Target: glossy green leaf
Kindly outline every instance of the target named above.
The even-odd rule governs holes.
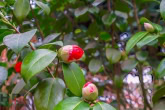
[[[156,74],[155,74],[157,78],[161,78],[165,76],[165,59],[163,59],[158,66],[156,70]]]
[[[160,12],[163,19],[165,20],[165,0],[161,0],[160,7]]]
[[[50,50],[44,49],[40,49],[36,50],[30,53],[25,57],[23,61],[21,70],[21,74],[25,81],[28,81],[31,77],[40,72],[48,66],[55,58],[57,54],[56,53],[56,52]]]
[[[106,55],[107,59],[111,62],[110,63],[114,64],[112,63],[116,63],[120,60],[121,56],[121,52],[120,51],[113,48],[107,48],[106,51]]]
[[[155,104],[154,105],[152,110],[164,110],[165,106],[165,99],[163,98],[161,99]]]
[[[48,5],[43,3],[39,1],[35,1],[36,5],[37,4],[48,16],[50,12],[50,9]]]
[[[30,10],[30,5],[29,0],[16,0],[15,4],[14,5],[14,14],[16,18],[20,21],[22,21],[25,17],[26,19],[26,17],[28,14]]]
[[[99,70],[100,70],[102,66],[102,62],[100,60],[96,59],[92,59],[89,63],[88,67],[89,67],[90,72],[95,73],[99,72]]]
[[[76,17],[78,17],[84,14],[88,11],[88,7],[79,7],[81,8],[77,8],[74,13]]]
[[[73,94],[77,96],[81,96],[82,92],[83,85],[85,84],[85,78],[81,69],[76,63],[67,64],[63,63],[62,66],[64,77],[65,81],[67,86]]]
[[[139,32],[137,33],[130,38],[126,45],[126,53],[128,54],[131,50],[140,40],[146,36],[148,32]]]
[[[159,35],[153,34],[149,34],[147,35],[141,40],[137,43],[137,47],[140,48],[148,44],[153,41],[159,37]]]
[[[81,98],[77,97],[69,97],[71,98],[67,98],[59,103],[54,109],[55,110],[89,110],[90,109],[90,105],[82,100]]]
[[[19,94],[22,89],[23,89],[26,84],[22,78],[15,86],[13,89],[11,94]]]
[[[102,21],[105,25],[110,26],[116,19],[116,15],[112,13],[110,14],[106,14],[103,16],[102,17]]]
[[[136,57],[139,61],[143,61],[142,62],[146,60],[148,56],[148,53],[145,51],[139,51],[136,53]]]
[[[115,108],[108,104],[103,102],[98,102],[94,105],[93,110],[117,110]]]
[[[48,49],[54,46],[58,45],[59,46],[63,46],[63,42],[61,41],[55,41],[57,42],[53,42],[51,43],[45,44],[39,47],[41,49]]]
[[[36,109],[39,110],[53,110],[56,105],[61,101],[63,100],[64,96],[65,89],[65,85],[63,81],[64,80],[62,80],[58,78],[54,79],[52,78],[49,78],[45,79],[41,82],[39,84],[37,87],[37,88],[34,95],[34,102],[36,106]]]
[[[5,67],[1,67],[0,65],[0,85],[7,79],[8,73],[8,72]]]
[[[156,91],[153,96],[152,99],[152,100],[154,104],[158,102],[160,98],[162,98],[165,94],[165,86],[163,86],[157,90]]]
[[[124,61],[123,61],[121,65],[121,67],[122,71],[126,72],[130,72],[131,70],[135,68],[138,63],[135,59],[128,59]]]
[[[37,30],[35,29],[24,33],[18,34],[13,34],[5,36],[5,38],[3,40],[4,44],[14,51],[15,53],[19,53],[23,48],[24,47],[25,47],[35,34]]]

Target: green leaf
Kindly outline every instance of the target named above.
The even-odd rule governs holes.
[[[148,53],[145,51],[138,51],[136,54],[136,58],[140,61],[142,62],[146,60],[148,56]]]
[[[46,44],[45,44],[39,47],[41,49],[49,49],[55,45],[62,46],[63,46],[63,42],[61,41],[57,41],[55,42],[50,43]]]
[[[15,4],[14,5],[14,14],[15,16],[18,20],[19,21],[21,22],[25,17],[26,19],[26,17],[28,14],[30,10],[30,5],[29,0],[16,0]]]
[[[160,4],[160,12],[163,19],[165,20],[165,6],[164,8],[165,4],[165,0],[162,0]]]
[[[57,54],[56,53],[56,52],[50,50],[44,49],[40,49],[36,50],[30,53],[25,57],[23,61],[21,70],[21,74],[25,81],[28,81],[31,77],[40,72],[50,64],[55,58]]]
[[[74,13],[76,17],[78,17],[84,14],[88,11],[88,7],[79,7],[81,8],[77,8]]]
[[[122,71],[126,72],[130,72],[131,70],[135,68],[138,63],[135,59],[128,59],[124,61],[123,61],[121,65],[121,67]]]
[[[89,110],[90,109],[90,105],[82,100],[81,98],[77,97],[70,97],[60,102],[54,109],[55,110]],[[107,110],[109,110],[108,108]]]
[[[61,101],[63,100],[64,96],[65,89],[65,85],[63,81],[64,80],[62,80],[58,78],[54,79],[52,78],[48,78],[39,83],[39,85],[38,85],[34,95],[34,102],[36,106],[37,110],[53,110],[56,105]]]
[[[73,62],[74,63],[68,64],[63,63],[62,66],[64,77],[65,81],[67,86],[73,94],[77,96],[81,96],[82,94],[82,90],[83,86],[85,83],[85,78],[81,69],[77,64]]]
[[[113,64],[118,62],[120,60],[121,56],[121,52],[118,50],[111,48],[107,48],[106,51],[106,56],[107,58],[110,62],[111,63]]]
[[[89,63],[88,67],[89,67],[90,72],[95,73],[99,72],[99,70],[100,70],[102,66],[102,62],[100,60],[96,59],[92,59]]]
[[[51,34],[46,37],[43,41],[43,44],[45,44],[49,43],[58,37],[61,33],[53,33],[55,34]]]
[[[106,0],[95,0],[92,4],[93,6],[97,6],[105,1]]]
[[[6,68],[0,66],[0,85],[6,80],[8,75],[8,70],[7,72]]]
[[[161,97],[162,98],[165,94],[165,84],[164,86],[160,86],[162,87],[157,90],[156,91],[153,96],[152,98],[153,104],[157,103]]]
[[[4,44],[14,51],[15,53],[19,53],[23,48],[24,47],[25,47],[35,34],[37,30],[35,29],[24,33],[18,34],[13,34],[5,36],[5,38],[3,40]]]
[[[112,13],[110,14],[106,14],[103,16],[102,17],[102,21],[105,25],[110,26],[116,19],[116,15]]]
[[[140,20],[140,24],[144,25],[142,24],[146,23],[151,23],[147,18],[143,17],[141,17]]]
[[[39,1],[35,1],[36,5],[37,4],[48,16],[50,12],[50,9],[48,5],[43,3]]]
[[[147,35],[141,40],[137,43],[137,47],[140,48],[148,44],[153,41],[159,37],[159,35],[153,34],[149,34]]]
[[[117,110],[115,108],[108,104],[103,102],[98,102],[94,105],[93,110]]]
[[[13,89],[11,94],[19,94],[22,89],[23,89],[26,84],[22,78],[15,86]]]
[[[130,38],[126,45],[126,53],[128,54],[133,47],[143,38],[149,33],[147,32],[139,32],[137,33]]]
[[[165,76],[165,59],[163,59],[158,66],[156,70],[156,74],[155,74],[157,78],[161,78]]]

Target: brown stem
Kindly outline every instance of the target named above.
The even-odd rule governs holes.
[[[31,6],[30,4],[30,10],[31,8],[32,15],[35,21],[35,23],[37,27],[37,29],[38,29],[41,36],[42,40],[44,39],[44,35],[40,27],[39,22],[34,13],[34,11],[32,7]],[[29,1],[30,1],[31,0],[29,0]]]
[[[139,20],[137,8],[135,0],[132,0],[133,7],[134,13],[135,18],[138,26],[138,31],[141,31],[140,21]]]
[[[120,110],[120,104],[121,106],[120,101],[120,93],[118,89],[117,89],[116,93],[117,97],[118,109],[119,110]]]
[[[111,1],[109,0],[107,0],[107,4],[108,12],[111,12]]]
[[[146,110],[147,106],[149,109],[150,110],[152,110],[152,108],[147,99],[147,95],[144,84],[143,79],[143,70],[141,65],[139,63],[138,68],[139,74],[139,78],[141,86],[143,96],[144,104],[144,110]]]

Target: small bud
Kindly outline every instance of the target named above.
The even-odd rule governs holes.
[[[150,32],[154,32],[155,29],[154,28],[150,23],[144,23],[144,27],[146,30],[146,31]]]
[[[87,100],[92,101],[96,100],[98,96],[98,90],[96,86],[92,83],[91,82],[87,82],[83,87],[82,92],[83,98]]]
[[[14,68],[17,73],[20,73],[21,72],[21,68],[22,62],[17,62]]]
[[[58,54],[59,57],[66,63],[68,63],[79,60],[80,58],[81,60],[81,56],[82,57],[84,53],[83,49],[76,45],[67,45],[59,49]]]

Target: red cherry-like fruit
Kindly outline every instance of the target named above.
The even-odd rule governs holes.
[[[22,62],[18,62],[16,63],[14,68],[17,73],[20,73],[21,72],[21,68]]]

